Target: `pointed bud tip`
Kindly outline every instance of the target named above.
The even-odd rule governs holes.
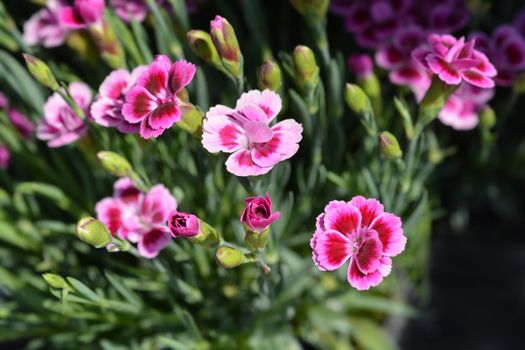
[[[97,248],[102,248],[108,245],[111,241],[111,235],[107,227],[103,223],[96,219],[92,217],[84,217],[78,221],[76,228],[76,235],[80,240]]]
[[[385,158],[389,160],[393,160],[401,158],[403,153],[397,140],[395,136],[387,131],[383,131],[379,136],[379,147],[381,152]]]

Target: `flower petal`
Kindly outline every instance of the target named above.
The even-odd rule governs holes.
[[[241,149],[234,153],[227,159],[226,164],[227,170],[231,173],[238,176],[256,176],[265,174],[269,172],[273,167],[262,167],[255,164],[252,159],[250,151]]]
[[[165,186],[160,184],[152,187],[144,198],[141,210],[143,218],[146,219],[148,224],[153,226],[157,224],[161,225],[165,224],[170,212],[177,209],[177,204],[176,200]]]
[[[99,220],[108,228],[112,235],[118,233],[122,225],[122,212],[120,202],[116,199],[109,197],[103,199],[96,204],[95,209],[97,215],[97,219]]]
[[[143,119],[140,123],[140,127],[139,132],[140,136],[145,139],[155,138],[163,134],[166,129],[161,128],[157,129],[154,129],[150,127],[147,119]]]
[[[350,239],[339,232],[330,230],[320,234],[315,235],[311,242],[313,251],[312,255],[314,263],[322,270],[334,270],[340,267],[352,254],[352,245]]]
[[[361,214],[359,210],[354,206],[348,203],[344,203],[346,204],[332,208],[326,212],[324,219],[324,223],[327,230],[334,230],[339,232],[349,237],[352,233],[357,233],[361,227]]]
[[[155,59],[149,66],[147,70],[138,78],[137,83],[138,86],[141,86],[148,90],[152,95],[157,97],[165,93],[167,89],[168,80],[168,76],[171,66],[169,58],[165,55],[158,55]]]
[[[144,235],[138,244],[138,250],[141,255],[146,258],[151,259],[156,257],[160,251],[166,247],[170,243],[171,237],[169,230],[165,227],[157,227],[152,229]]]
[[[86,27],[84,20],[80,17],[72,6],[69,6],[65,7],[60,10],[59,17],[61,24],[65,27],[73,29],[78,29]]]
[[[229,153],[240,149],[243,144],[247,144],[247,142],[243,129],[229,118],[223,115],[219,114],[212,117],[208,117],[204,122],[203,126],[202,143],[205,149],[213,153],[220,152],[220,151]]]
[[[475,86],[482,88],[493,88],[495,85],[494,81],[486,76],[473,70],[469,70],[471,71],[466,71],[462,73],[462,76],[465,81]]]
[[[426,57],[427,63],[431,71],[438,75],[441,80],[450,85],[457,85],[461,83],[461,76],[459,72],[450,64],[441,58],[435,55],[431,54]]]
[[[165,103],[160,105],[151,113],[147,119],[150,127],[154,129],[166,129],[171,127],[176,122],[180,121],[181,117],[181,112],[177,104],[173,103]]]
[[[361,222],[361,226],[368,227],[373,220],[382,213],[384,212],[384,208],[382,204],[377,200],[372,198],[368,199],[362,196],[355,196],[349,203],[354,206],[358,208],[361,214],[362,221]]]
[[[378,238],[377,232],[373,231],[368,231],[368,238],[365,239],[357,251],[354,255],[354,258],[359,270],[365,274],[371,273],[375,271],[379,268],[380,264],[380,259],[382,255],[383,246],[381,242]]]
[[[350,285],[358,290],[367,290],[371,287],[377,286],[382,282],[383,278],[382,273],[378,270],[368,274],[365,274],[360,271],[354,258],[352,258],[349,266],[347,278]]]
[[[401,219],[396,215],[389,213],[383,213],[374,219],[369,228],[376,231],[380,240],[383,245],[383,254],[390,257],[395,256],[402,252],[405,248],[407,238],[404,236]]]
[[[174,62],[170,69],[169,74],[169,84],[170,90],[173,94],[177,93],[191,82],[196,72],[196,68],[194,64],[187,62],[183,60],[178,61]]]
[[[236,104],[236,109],[240,110],[241,109],[248,105],[254,105],[260,107],[264,111],[267,116],[267,122],[269,122],[275,118],[282,108],[282,104],[280,96],[276,93],[270,90],[266,89],[264,91],[252,90],[241,95]]]
[[[133,123],[137,123],[141,121],[154,110],[157,106],[155,98],[148,90],[141,86],[134,86],[126,95],[126,102],[122,108],[122,113],[126,121]]]

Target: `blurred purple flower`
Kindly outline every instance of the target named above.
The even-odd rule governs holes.
[[[1,144],[0,145],[0,169],[5,170],[9,167],[10,157],[10,153],[8,149],[5,145]]]
[[[59,46],[63,44],[70,30],[64,26],[59,19],[59,15],[65,6],[63,0],[48,0],[46,7],[37,12],[24,24],[23,39],[26,44],[31,46],[39,44],[42,44],[42,46],[50,48]]]
[[[356,76],[361,79],[369,77],[373,72],[373,64],[372,60],[370,56],[366,54],[354,54],[349,57],[347,61],[347,65],[350,71]]]
[[[64,7],[60,10],[59,15],[60,20],[63,25],[69,28],[76,29],[84,28],[88,26],[96,23],[103,17],[105,5],[103,0],[74,0],[73,5]]]
[[[13,125],[18,131],[21,135],[23,139],[28,139],[34,130],[35,126],[29,119],[15,108],[10,108],[7,114],[10,121]]]

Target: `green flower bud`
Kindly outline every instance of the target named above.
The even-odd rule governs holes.
[[[326,15],[330,1],[328,0],[290,0],[292,5],[299,13],[305,17],[308,22],[313,23],[317,23],[322,21],[326,16]]]
[[[314,89],[317,85],[319,81],[319,68],[316,61],[315,55],[311,49],[305,46],[299,45],[294,50],[293,54],[294,68],[297,82],[300,88],[304,91],[310,91]]]
[[[368,97],[362,89],[358,85],[347,83],[345,93],[345,99],[350,109],[355,113],[361,115],[365,113],[370,113],[372,110],[370,101]]]
[[[59,85],[56,79],[48,65],[41,60],[31,55],[27,54],[22,54],[25,61],[29,71],[36,80],[45,86],[55,91],[59,89]]]
[[[190,237],[185,237],[190,241],[195,244],[202,245],[202,246],[211,247],[217,245],[220,241],[220,235],[218,231],[207,223],[202,220],[199,220],[199,224],[200,230],[198,234]]]
[[[481,110],[480,115],[480,126],[482,130],[487,130],[487,131],[491,129],[495,126],[497,119],[496,120],[496,115],[494,111],[490,106],[486,106]]]
[[[187,33],[187,37],[189,45],[193,52],[202,59],[208,63],[213,65],[221,70],[224,69],[218,52],[216,48],[213,43],[212,38],[207,32],[200,30],[192,30]]]
[[[202,112],[193,104],[189,103],[182,102],[180,105],[182,116],[181,121],[177,123],[180,128],[200,138],[202,132],[203,116]]]
[[[241,251],[236,248],[229,246],[224,245],[218,247],[215,253],[215,258],[217,263],[221,266],[227,269],[231,269],[236,267],[246,262],[246,257]]]
[[[111,241],[111,235],[107,227],[98,220],[92,217],[85,217],[80,220],[77,224],[76,229],[76,235],[80,240],[97,248],[102,248],[107,246]]]
[[[64,278],[56,274],[50,273],[44,273],[42,276],[50,287],[57,289],[63,289],[68,287],[68,284]]]
[[[130,176],[133,172],[132,166],[125,158],[118,154],[114,152],[108,151],[99,151],[97,155],[104,169],[114,176],[121,177]]]
[[[265,248],[269,240],[270,236],[270,229],[269,227],[264,230],[260,232],[253,231],[249,229],[249,228],[245,226],[245,233],[246,231],[245,241],[246,245],[252,250],[261,250]]]
[[[281,85],[282,80],[281,73],[279,66],[271,60],[267,60],[260,68],[258,74],[258,85],[261,90],[268,89],[275,91],[278,91]]]
[[[235,32],[230,23],[224,18],[220,16],[216,16],[214,20],[211,21],[210,26],[210,32],[213,43],[218,52],[223,64],[227,71],[231,73],[234,77],[241,78],[243,75],[243,59]]]
[[[389,132],[385,131],[379,135],[379,146],[380,150],[384,157],[388,160],[394,160],[398,159],[402,157],[403,153],[397,140],[395,136]]]

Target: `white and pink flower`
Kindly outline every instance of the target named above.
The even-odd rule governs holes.
[[[69,32],[68,28],[62,24],[59,17],[62,10],[65,6],[65,3],[61,0],[48,0],[45,8],[44,8],[37,12],[24,24],[23,39],[26,44],[31,46],[39,44],[42,44],[42,46],[50,48],[59,46],[63,44]]]
[[[120,238],[136,243],[140,254],[147,258],[153,258],[170,243],[170,233],[166,222],[171,211],[176,209],[177,203],[167,188],[160,184],[154,186],[146,193],[140,192],[129,178],[121,178],[114,184],[114,197],[107,197],[98,202],[95,209],[99,220],[105,224],[113,235],[117,234]]]
[[[271,90],[253,90],[241,95],[237,102],[235,109],[220,105],[213,107],[207,112],[203,127],[202,145],[210,152],[215,153],[219,152],[232,153],[226,162],[227,170],[236,176],[255,176],[268,173],[275,165],[282,161],[290,158],[298,151],[303,129],[301,125],[292,119],[287,119],[270,126],[270,122],[275,118],[280,111],[282,106],[280,96]]]
[[[322,271],[329,271],[338,269],[348,260],[350,260],[347,276],[349,284],[359,290],[366,290],[381,283],[384,277],[388,276],[391,270],[392,262],[391,258],[401,253],[405,248],[407,240],[403,232],[401,219],[396,215],[385,212],[382,204],[374,199],[367,199],[361,196],[355,196],[350,202],[338,201],[331,201],[325,208],[324,212],[317,217],[316,230],[310,242],[313,260],[317,267]]]
[[[172,127],[174,123],[181,121],[180,99],[176,96],[182,89],[190,83],[194,76],[196,69],[194,65],[183,60],[176,61],[172,64],[166,55],[159,55],[155,59],[139,77],[136,84],[126,94],[126,101],[122,109],[122,113],[126,121],[131,124],[140,124],[139,134],[146,139],[159,136],[167,129]]]

